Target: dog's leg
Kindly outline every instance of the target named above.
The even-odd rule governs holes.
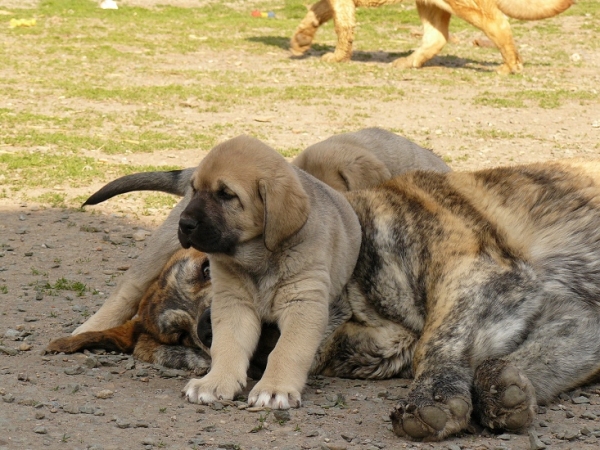
[[[209,404],[221,399],[230,400],[245,387],[250,358],[254,352],[260,337],[261,323],[251,303],[243,297],[229,298],[223,296],[214,300],[211,307],[212,325],[213,335],[211,349],[212,366],[209,373],[201,379],[191,379],[181,392],[193,403]]]
[[[495,2],[481,2],[482,10],[475,9],[467,5],[462,5],[460,1],[454,5],[454,11],[456,15],[469,23],[482,30],[486,35],[497,47],[500,51],[504,61],[505,62],[496,69],[499,74],[521,73],[523,65],[514,43],[510,26],[508,19],[497,7]]]
[[[139,319],[133,319],[117,327],[102,331],[94,332],[95,331],[81,333],[77,335],[55,339],[47,346],[46,351],[54,353],[62,352],[65,353],[74,353],[86,349],[99,348],[126,353],[132,353],[140,328]]]
[[[417,7],[421,21],[423,25],[423,35],[421,45],[409,56],[397,59],[392,63],[394,67],[403,68],[420,68],[429,60],[439,53],[446,43],[449,36],[449,31],[448,31],[451,14],[437,7],[430,3],[424,4],[417,0]]]
[[[299,407],[301,403],[301,393],[326,329],[328,320],[328,305],[322,300],[327,298],[326,291],[315,290],[313,292],[317,298],[313,299],[304,298],[300,300],[296,297],[285,301],[278,319],[278,324],[281,331],[281,335],[275,347],[269,356],[267,366],[262,378],[251,391],[248,398],[249,405],[264,406],[276,409],[287,409],[291,407]],[[307,290],[298,289],[306,295]]]
[[[177,236],[179,216],[189,202],[191,194],[190,191],[173,209],[163,224],[156,230],[148,241],[147,246],[121,278],[114,291],[97,312],[73,332],[74,336],[84,332],[105,330],[122,324],[136,313],[140,300],[150,285],[158,276],[163,267],[169,259],[181,246]]]
[[[355,11],[356,8],[353,0],[329,0],[333,13],[333,17],[337,41],[336,47],[334,52],[323,55],[322,60],[328,62],[339,62],[348,61],[351,59],[354,36],[354,32],[356,24]]]
[[[415,351],[413,362],[416,377],[407,398],[399,403],[391,417],[395,433],[416,439],[439,440],[466,428],[472,409],[472,390],[476,368],[489,358],[501,358],[515,351],[522,342],[540,314],[544,299],[543,291],[537,276],[531,268],[523,264],[507,268],[483,257],[474,259],[471,263],[455,261],[455,270],[440,276],[441,284],[435,288],[442,296],[429,298],[427,302],[432,311],[428,316]],[[499,366],[493,373],[508,380],[505,384],[514,383],[515,376]],[[527,381],[525,379],[516,385],[526,394]],[[517,391],[510,401],[519,396]]]
[[[309,50],[315,35],[319,27],[324,23],[330,20],[333,16],[333,12],[329,0],[321,0],[311,6],[307,14],[297,28],[290,42],[290,48],[293,55],[300,56]]]
[[[523,344],[515,351],[498,360],[486,361],[476,370],[474,386],[476,411],[483,424],[493,429],[520,429],[528,426],[534,418],[536,402],[544,405],[560,393],[591,381],[600,377],[600,310],[596,307],[577,303],[571,299],[565,298],[559,301],[555,298],[545,301],[545,315],[540,318]]]

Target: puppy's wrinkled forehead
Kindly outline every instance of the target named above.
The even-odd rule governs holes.
[[[277,152],[266,144],[259,140],[246,135],[242,135],[221,143],[214,147],[200,163],[192,179],[193,187],[197,190],[215,190],[231,183],[235,184],[239,183],[243,185],[255,182],[259,180],[272,177],[278,173],[278,169],[287,165],[287,161]]]

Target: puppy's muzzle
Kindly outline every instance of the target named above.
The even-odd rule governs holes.
[[[179,222],[178,235],[179,240],[183,248],[188,249],[191,245],[190,236],[197,230],[198,226],[198,221],[193,218],[182,215]]]

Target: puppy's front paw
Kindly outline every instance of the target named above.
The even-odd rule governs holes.
[[[185,395],[189,402],[203,404],[211,404],[218,400],[233,400],[234,396],[242,390],[245,385],[245,381],[239,381],[233,378],[216,376],[211,373],[200,379],[191,379],[183,389],[181,394]]]
[[[263,383],[261,380],[252,390],[248,398],[248,404],[251,406],[257,406],[268,407],[274,409],[282,409],[297,408],[301,406],[301,395],[298,390],[285,386],[276,386],[269,383]]]

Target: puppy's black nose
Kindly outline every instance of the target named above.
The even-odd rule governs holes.
[[[182,233],[186,235],[190,235],[197,227],[198,225],[198,221],[190,217],[184,216],[182,215],[179,222],[179,229]]]
[[[206,347],[210,348],[212,343],[212,336],[211,315],[211,311],[209,307],[200,317],[197,327],[197,333],[200,340]]]

